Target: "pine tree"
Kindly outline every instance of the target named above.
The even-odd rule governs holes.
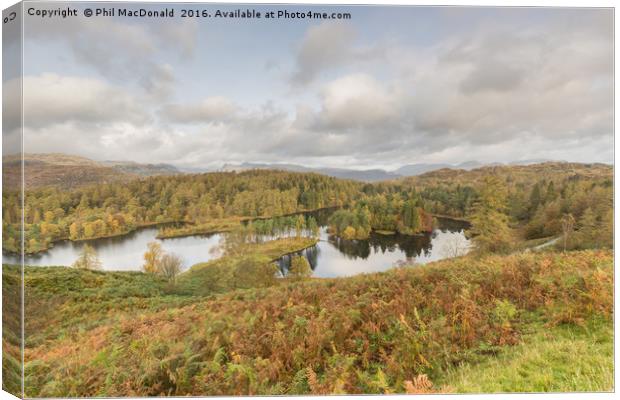
[[[308,219],[307,223],[307,227],[313,236],[318,237],[319,235],[319,227],[317,222],[315,218],[311,216]]]
[[[545,202],[550,202],[554,201],[557,197],[557,194],[555,190],[554,182],[550,181],[547,187],[547,189],[545,197]]]
[[[420,227],[420,219],[419,212],[413,201],[409,200],[403,204],[402,223],[404,227],[404,232],[402,233],[410,234],[418,232]]]
[[[296,237],[301,237],[303,229],[305,228],[305,224],[306,225],[304,216],[300,214],[297,218],[295,222]]]
[[[542,200],[540,186],[537,182],[533,188],[530,195],[529,206],[529,212],[530,216],[534,215],[535,212],[540,204]]]

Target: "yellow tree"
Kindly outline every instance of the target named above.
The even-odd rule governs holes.
[[[44,220],[49,224],[54,222],[55,216],[54,212],[50,211],[46,211],[44,214]]]
[[[356,235],[356,229],[351,226],[347,226],[343,232],[342,234],[342,238],[346,240],[350,240],[355,239]]]
[[[77,222],[73,222],[70,226],[69,228],[70,236],[71,239],[76,239],[79,237],[80,231],[80,227],[78,223]]]
[[[143,257],[145,262],[142,267],[144,272],[154,274],[159,273],[160,269],[163,252],[160,242],[151,242],[147,244],[148,248]]]
[[[73,268],[91,270],[97,270],[101,269],[101,263],[94,248],[87,244],[85,244],[79,257],[73,264]]]

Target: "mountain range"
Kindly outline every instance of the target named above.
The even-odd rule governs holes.
[[[405,165],[395,170],[373,169],[358,170],[354,169],[334,168],[313,168],[294,164],[260,163],[224,164],[218,171],[226,172],[237,171],[237,172],[254,169],[277,169],[298,172],[312,172],[343,179],[349,179],[368,182],[375,182],[400,178],[410,176],[417,176],[425,173],[447,168],[452,169],[470,170],[486,166],[501,165],[505,165],[501,163],[483,163],[476,161],[469,161],[457,164],[437,163],[422,163]],[[523,160],[525,161],[512,162],[507,165],[527,165],[544,162],[549,160]]]
[[[260,163],[225,164],[220,168],[215,169],[201,168],[184,168],[162,163],[152,164],[127,161],[97,161],[83,157],[58,153],[34,154],[24,153],[25,181],[27,189],[48,186],[55,186],[68,189],[84,185],[127,181],[142,177],[191,173],[244,171],[254,169],[276,169],[297,172],[316,173],[343,179],[348,179],[367,182],[376,182],[420,175],[441,169],[469,170],[492,165],[528,165],[548,161],[546,160],[528,160],[507,164],[495,163],[485,164],[474,160],[457,164],[437,163],[422,163],[405,165],[395,170],[375,169],[355,169],[320,167],[308,167],[296,164]],[[3,177],[7,185],[17,185],[21,182],[20,163],[21,159],[19,155],[3,156]]]
[[[176,167],[166,164],[141,164],[133,162],[115,161],[96,161],[84,157],[57,153],[25,153],[23,157],[24,171],[24,181],[26,189],[53,186],[68,189],[91,184],[101,184],[115,182],[123,182],[146,176],[182,174]],[[21,155],[8,155],[3,157],[3,184],[7,188],[18,188],[21,182]]]

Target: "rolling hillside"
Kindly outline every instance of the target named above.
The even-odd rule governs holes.
[[[26,395],[32,397],[238,395],[467,392],[472,391],[514,391],[613,390],[612,308],[613,304],[613,257],[610,251],[579,252],[457,258],[420,267],[398,268],[386,272],[339,279],[325,279],[296,282],[281,280],[271,287],[240,290],[207,296],[177,293],[174,287],[151,275],[139,273],[82,271],[66,268],[27,268],[26,273],[27,311],[30,317],[26,322]],[[538,359],[526,346],[548,354]],[[504,374],[493,381],[492,371]],[[529,368],[528,361],[536,362],[537,368]],[[587,349],[593,356],[578,353]],[[5,275],[15,273],[5,267]]]
[[[417,176],[403,178],[399,181],[405,184],[417,186],[469,184],[474,185],[483,181],[485,177],[492,175],[500,177],[509,184],[535,182],[539,180],[558,181],[569,179],[613,179],[613,166],[608,164],[596,163],[589,164],[583,163],[553,162],[545,162],[531,165],[504,165],[486,166],[469,170],[445,168],[425,173]]]
[[[70,189],[93,184],[101,184],[125,182],[145,176],[168,175],[180,173],[176,168],[165,164],[141,164],[129,162],[117,162],[111,161],[99,162],[83,157],[56,153],[44,154],[26,154],[24,156],[24,165],[25,185],[27,190],[51,186],[63,189]],[[18,187],[21,180],[20,167],[20,157],[17,155],[3,156],[3,179],[7,188]]]

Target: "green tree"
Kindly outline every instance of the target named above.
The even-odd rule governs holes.
[[[588,207],[579,219],[577,239],[576,246],[580,248],[595,248],[599,247],[598,234],[599,225],[597,221],[596,216],[592,209]]]
[[[297,218],[295,223],[296,237],[301,237],[302,232],[306,224],[306,222],[304,216],[300,214]]]
[[[85,244],[82,249],[82,251],[78,259],[74,262],[72,266],[73,268],[89,270],[97,270],[101,269],[102,265],[94,248],[87,244]]]
[[[553,181],[550,181],[547,187],[545,199],[545,202],[550,202],[554,201],[557,197],[557,192],[556,194],[555,186]]]
[[[292,258],[291,263],[287,276],[288,277],[294,280],[300,280],[312,276],[312,270],[310,265],[306,258],[302,256],[296,256]]]
[[[480,191],[478,199],[475,203],[471,219],[472,226],[470,233],[473,242],[476,249],[479,253],[492,252],[506,252],[510,249],[511,243],[511,231],[508,225],[508,218],[505,213],[506,207],[506,200],[505,187],[498,178],[493,176],[484,178],[484,184]]]
[[[421,222],[418,209],[415,204],[412,200],[408,200],[403,204],[402,211],[402,221],[403,229],[402,233],[409,234],[417,233],[420,229]]]
[[[614,222],[613,213],[613,208],[609,208],[602,216],[601,225],[599,230],[601,239],[601,247],[613,248],[614,244],[613,243],[613,226]]]
[[[315,218],[311,216],[308,219],[307,223],[307,227],[313,236],[318,237],[320,232],[318,224]]]
[[[540,187],[539,183],[536,183],[532,189],[530,196],[529,205],[529,213],[531,217],[536,211],[542,200],[541,190]]]
[[[233,266],[232,285],[237,288],[264,287],[273,285],[276,281],[276,276],[279,270],[275,263],[271,262],[263,257],[247,256],[236,262]]]

